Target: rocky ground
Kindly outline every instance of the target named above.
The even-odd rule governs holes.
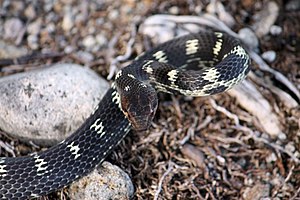
[[[150,34],[145,28],[145,19],[156,14],[185,15],[198,16],[197,20],[204,20],[203,13],[209,13],[224,23],[217,28],[229,28],[241,38],[244,38],[252,59],[252,71],[247,80],[248,87],[253,89],[269,113],[262,116],[258,107],[250,108],[253,103],[249,97],[246,103],[241,98],[239,90],[204,98],[187,98],[180,96],[160,95],[161,100],[158,111],[150,130],[143,134],[132,132],[116,149],[107,160],[123,169],[130,177],[134,185],[134,194],[131,199],[269,199],[300,199],[300,86],[300,22],[300,2],[295,0],[285,1],[260,1],[248,0],[238,3],[232,0],[224,1],[158,1],[144,0],[140,1],[128,0],[82,1],[68,0],[18,1],[0,0],[0,77],[36,69],[59,62],[80,64],[91,69],[111,82],[117,70],[125,66],[137,55],[150,48],[163,37],[149,39],[149,35],[155,32],[149,24]],[[24,155],[44,148],[33,143],[23,142],[0,129],[0,156]],[[69,190],[66,188],[39,199],[70,199]],[[180,24],[177,17],[173,24],[179,25],[169,30],[158,31],[164,37],[174,36],[170,32],[180,29],[186,23]],[[167,22],[159,17],[159,23],[166,27]],[[249,41],[251,33],[254,37]]]

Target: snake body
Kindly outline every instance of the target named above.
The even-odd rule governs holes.
[[[248,55],[236,39],[221,32],[213,32],[209,31],[183,36],[162,44],[144,53],[126,67],[119,71],[114,82],[94,112],[77,131],[65,140],[43,152],[32,154],[28,156],[15,158],[0,158],[0,199],[26,199],[44,195],[70,184],[75,180],[87,174],[106,158],[106,157],[131,129],[143,130],[148,128],[153,117],[157,106],[156,91],[171,93],[179,93],[192,96],[204,96],[222,92],[229,89],[246,77],[249,71],[250,60]]]

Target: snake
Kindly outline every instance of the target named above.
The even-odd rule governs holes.
[[[206,96],[224,92],[240,82],[246,77],[250,69],[250,58],[238,39],[223,32],[211,31],[202,31],[204,32],[186,34],[156,46],[140,55],[115,75],[115,80],[90,116],[71,136],[52,147],[44,151],[21,157],[0,157],[0,199],[28,199],[48,194],[68,185],[91,172],[97,165],[101,164],[104,160],[131,130],[142,131],[149,129],[158,106],[157,92],[162,92],[192,96]]]

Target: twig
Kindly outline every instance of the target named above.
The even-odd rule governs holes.
[[[300,93],[296,87],[287,79],[284,75],[268,66],[259,55],[257,55],[254,51],[250,51],[249,53],[251,58],[256,62],[261,70],[268,72],[274,75],[275,79],[277,80],[286,86],[298,99],[299,102],[300,100]]]
[[[114,52],[114,47],[116,44],[118,40],[118,39],[120,36],[121,35],[120,32],[117,32],[117,33],[110,41],[108,45],[108,61],[113,56]],[[109,62],[111,63],[109,70],[109,73],[107,79],[110,80],[111,80],[114,75],[114,74],[117,69],[116,62],[113,60]]]
[[[284,182],[287,183],[291,177],[293,173],[293,171],[295,167],[294,164],[290,169],[288,174],[287,177],[286,177]]]
[[[34,141],[29,141],[29,144],[35,148],[39,148],[40,147],[33,142]]]
[[[204,120],[202,123],[197,126],[197,130],[200,130],[204,128],[211,122],[212,118],[209,114]]]
[[[183,146],[189,139],[194,137],[195,130],[196,124],[197,126],[198,117],[195,116],[194,119],[194,121],[192,125],[188,128],[186,136],[180,141],[180,145]]]
[[[230,118],[234,120],[237,129],[238,129],[249,133],[250,135],[255,141],[263,143],[273,148],[289,155],[292,160],[298,164],[300,163],[300,160],[296,157],[294,156],[292,152],[288,151],[282,147],[273,143],[270,143],[267,139],[261,138],[256,136],[252,130],[247,127],[240,125],[238,117],[234,114],[233,114],[226,109],[217,105],[215,101],[212,98],[210,101],[213,107],[217,110],[223,113]]]
[[[157,189],[155,193],[154,200],[158,200],[159,194],[160,193],[162,189],[162,185],[165,178],[174,168],[174,163],[170,161],[169,160],[167,172],[166,170],[165,172],[160,179],[159,182]]]
[[[300,160],[296,157],[294,156],[292,152],[286,150],[282,147],[276,144],[272,143],[271,143],[266,139],[258,137],[257,137],[253,131],[247,127],[245,127],[240,125],[236,127],[238,129],[249,133],[251,138],[258,142],[259,142],[263,143],[267,145],[284,153],[285,153],[290,156],[290,157],[295,163],[299,164],[300,162]]]
[[[226,109],[223,107],[217,105],[214,99],[210,98],[210,102],[214,109],[215,109],[221,112],[231,119],[233,119],[236,125],[239,125],[240,124],[238,116],[230,112]]]
[[[137,31],[135,26],[133,26],[131,33],[131,37],[127,44],[126,49],[126,51],[124,55],[117,56],[116,59],[117,61],[122,62],[120,61],[125,61],[131,56],[132,52],[132,48],[135,41],[135,39]]]
[[[64,54],[66,53],[62,53],[53,52],[49,53],[33,53],[29,55],[27,55],[12,59],[0,59],[0,69],[5,66],[12,65],[17,65],[26,64],[31,61],[35,60],[52,59],[56,58],[60,58],[66,55]]]
[[[133,26],[131,33],[131,37],[127,44],[126,49],[126,51],[124,55],[120,55],[113,59],[112,59],[109,71],[109,74],[107,78],[109,80],[111,80],[115,73],[117,69],[117,64],[120,62],[125,61],[131,56],[132,52],[132,48],[135,41],[136,33],[137,33],[136,26]],[[121,35],[119,34],[115,35],[117,36],[112,37],[114,38],[109,42],[109,49],[111,52],[113,48],[117,42],[117,38]]]
[[[4,148],[5,150],[6,151],[12,155],[13,157],[17,157],[16,156],[14,152],[11,147],[6,144],[0,140],[0,147]]]
[[[295,193],[291,198],[290,200],[296,200],[296,199],[300,193],[300,186]]]

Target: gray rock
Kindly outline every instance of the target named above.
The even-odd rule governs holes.
[[[109,87],[108,83],[91,70],[74,64],[58,64],[53,66],[37,70],[4,77],[0,79],[0,128],[12,136],[27,141],[31,141],[41,145],[52,145],[62,140],[74,132],[84,121],[90,114],[96,106]]]
[[[134,187],[128,175],[118,167],[111,164],[105,161],[104,163],[88,175],[75,182],[71,185],[69,190],[70,198],[74,200],[82,199],[89,200],[94,200],[121,199],[123,200],[130,199],[134,192]]]

